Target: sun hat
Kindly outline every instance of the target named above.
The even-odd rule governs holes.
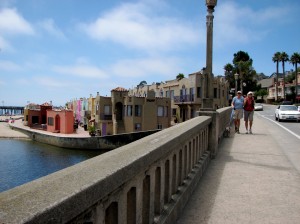
[[[241,95],[242,92],[241,91],[237,91],[238,95],[240,93]]]
[[[253,95],[253,92],[250,91],[246,94],[249,95]]]

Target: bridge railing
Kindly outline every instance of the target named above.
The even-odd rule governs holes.
[[[210,145],[218,142],[218,136],[216,141],[212,141],[210,133],[219,133],[219,125],[215,125],[227,110],[212,112],[214,116],[200,116],[161,131],[134,142],[60,171],[0,194],[0,217],[1,223],[126,223],[174,223],[178,215],[188,200],[190,195],[204,172],[210,160],[212,152],[217,146]]]

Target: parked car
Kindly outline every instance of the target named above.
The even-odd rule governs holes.
[[[292,105],[279,105],[277,109],[275,111],[275,120],[278,120],[279,122],[283,120],[294,120],[298,122],[300,122],[300,113],[297,107],[298,106]]]
[[[281,105],[292,105],[294,104],[290,101],[282,101]]]
[[[257,111],[263,111],[263,105],[259,103],[256,103],[254,107],[254,110]]]

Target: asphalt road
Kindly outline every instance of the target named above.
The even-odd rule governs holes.
[[[300,123],[293,121],[284,121],[280,122],[275,120],[275,113],[276,105],[270,105],[264,104],[264,111],[256,111],[256,116],[260,116],[266,122],[266,126],[274,137],[274,141],[279,145],[282,151],[298,171],[300,175]],[[255,119],[254,121],[253,127],[255,127]],[[264,147],[268,147],[267,145]]]
[[[300,140],[300,123],[298,123],[294,121],[286,121],[278,122],[280,121],[275,121],[275,109],[278,107],[274,105],[272,105],[264,104],[264,110],[262,111],[256,111],[255,113],[260,116],[276,124],[283,129],[290,132],[293,135],[299,138]],[[299,149],[300,151],[300,147],[299,145]]]

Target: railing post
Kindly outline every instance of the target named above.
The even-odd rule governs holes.
[[[209,127],[209,136],[208,149],[211,153],[211,158],[215,158],[218,152],[218,137],[219,133],[220,117],[218,112],[216,111],[197,111],[198,115],[201,116],[208,116],[212,117],[212,122]]]

